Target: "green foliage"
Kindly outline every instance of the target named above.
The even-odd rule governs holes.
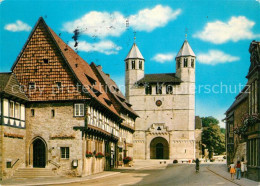
[[[223,154],[221,153],[225,152],[225,135],[222,129],[222,133],[220,127],[218,124],[219,122],[216,118],[210,117],[205,117],[203,118],[202,119],[202,124],[204,124],[203,130],[202,133],[202,143],[206,145],[206,147],[209,151],[209,157],[211,160],[213,153],[214,152],[219,154]],[[212,122],[214,123],[209,123]]]
[[[203,117],[201,118],[202,122],[202,127],[209,127],[210,124],[213,124],[218,125],[219,123],[219,121],[215,118],[211,116],[207,117]]]
[[[221,133],[225,135],[226,131],[226,129],[224,128],[220,128],[221,132]]]

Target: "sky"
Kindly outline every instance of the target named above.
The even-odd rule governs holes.
[[[196,56],[196,115],[202,116],[213,116],[220,120],[220,125],[224,128],[224,124],[221,120],[225,117],[224,113],[234,101],[235,97],[247,82],[246,76],[250,65],[250,55],[248,50],[252,40],[260,41],[260,0],[152,0],[97,0],[93,1],[83,0],[0,0],[0,73],[9,71],[27,39],[30,32],[41,15],[48,25],[66,42],[73,47],[75,43],[72,37],[75,29],[79,29],[79,34],[77,50],[80,56],[89,63],[93,62],[103,66],[103,71],[110,74],[124,93],[124,61],[136,37],[136,43],[145,59],[145,73],[175,73],[175,57],[183,43],[187,33],[187,39]]]

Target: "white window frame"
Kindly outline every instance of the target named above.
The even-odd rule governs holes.
[[[62,159],[69,159],[70,157],[70,148],[69,147],[60,147],[60,154],[61,152],[60,157]],[[65,151],[63,155],[62,153],[62,148],[64,148]],[[64,154],[64,158],[63,156]]]
[[[77,103],[75,104],[74,105],[74,116],[79,117],[84,116],[84,104],[82,103]]]
[[[14,108],[15,104],[14,104],[14,101],[10,101],[10,103],[9,103],[9,117],[11,117],[14,118],[15,117],[15,108]],[[11,103],[14,106],[12,107],[12,111],[11,111]],[[12,112],[12,113],[11,113]]]
[[[14,117],[18,119],[20,119],[20,104],[16,102],[14,105]]]

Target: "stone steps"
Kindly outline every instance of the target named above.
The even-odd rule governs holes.
[[[56,176],[52,171],[51,169],[41,168],[20,168],[14,173],[14,177],[17,178],[27,178],[44,177],[52,177]]]

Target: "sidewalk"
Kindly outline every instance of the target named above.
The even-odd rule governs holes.
[[[243,186],[260,186],[260,182],[253,181],[245,178],[240,178],[242,179],[238,180],[237,181],[236,176],[233,182],[231,179],[230,173],[227,170],[227,168],[225,164],[220,164],[216,165],[207,167],[208,171],[209,170],[215,174],[238,185]]]

